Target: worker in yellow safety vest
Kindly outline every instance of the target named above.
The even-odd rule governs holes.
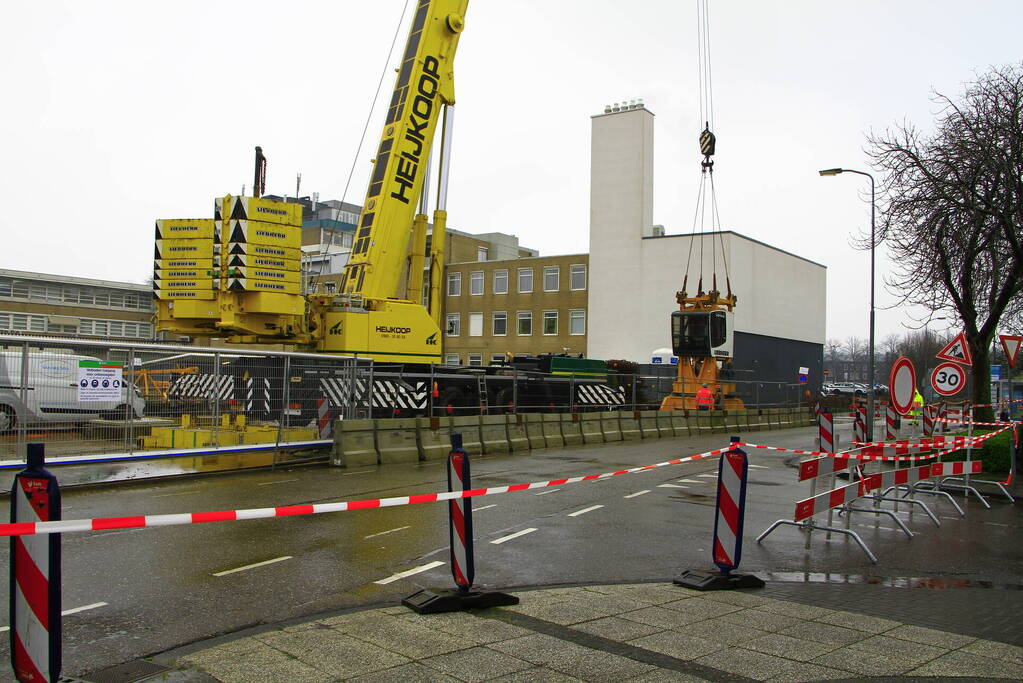
[[[713,392],[709,388],[708,384],[704,383],[700,389],[696,391],[695,400],[698,410],[710,410],[714,404],[715,401]]]
[[[921,418],[924,402],[923,397],[916,387],[914,387],[914,395],[910,412],[910,415],[915,421]]]

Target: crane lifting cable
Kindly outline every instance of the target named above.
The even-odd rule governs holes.
[[[698,58],[700,101],[700,117],[706,124],[699,136],[700,150],[703,157],[701,164],[701,178],[696,201],[690,245],[680,298],[687,298],[688,279],[693,260],[692,252],[699,232],[699,275],[697,283],[697,297],[709,294],[715,298],[720,293],[717,284],[717,252],[720,245],[728,299],[732,297],[726,250],[725,251],[713,178],[716,137],[712,130],[714,114],[709,21],[709,0],[697,0]],[[711,281],[709,291],[704,290],[704,265],[705,241],[709,232],[710,238],[710,269]]]

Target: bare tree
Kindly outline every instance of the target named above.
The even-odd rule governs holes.
[[[899,270],[887,279],[888,287],[902,296],[904,302],[920,305],[931,311],[952,313],[961,321],[974,361],[971,371],[974,403],[990,403],[989,367],[992,341],[1004,316],[1006,329],[1018,326],[1023,309],[1023,207],[1023,65],[994,68],[967,85],[960,102],[936,92],[932,98],[939,108],[934,134],[927,135],[908,123],[867,139],[873,164],[886,173],[881,188],[881,239],[887,240]]]

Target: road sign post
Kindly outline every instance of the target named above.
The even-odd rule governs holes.
[[[53,683],[59,680],[61,668],[61,581],[60,534],[12,536],[10,546],[10,638],[11,660],[16,678],[23,683]],[[15,476],[11,494],[11,523],[34,523],[60,520],[60,491],[56,477],[44,469],[44,443],[29,443],[27,447],[27,468]]]

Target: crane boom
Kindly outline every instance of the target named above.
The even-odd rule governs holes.
[[[398,264],[404,264],[408,253],[410,233],[419,197],[422,193],[429,155],[442,106],[454,104],[453,60],[469,0],[419,0],[394,88],[349,261],[345,268],[340,291],[363,296],[369,307],[375,302],[396,296],[402,272]]]

